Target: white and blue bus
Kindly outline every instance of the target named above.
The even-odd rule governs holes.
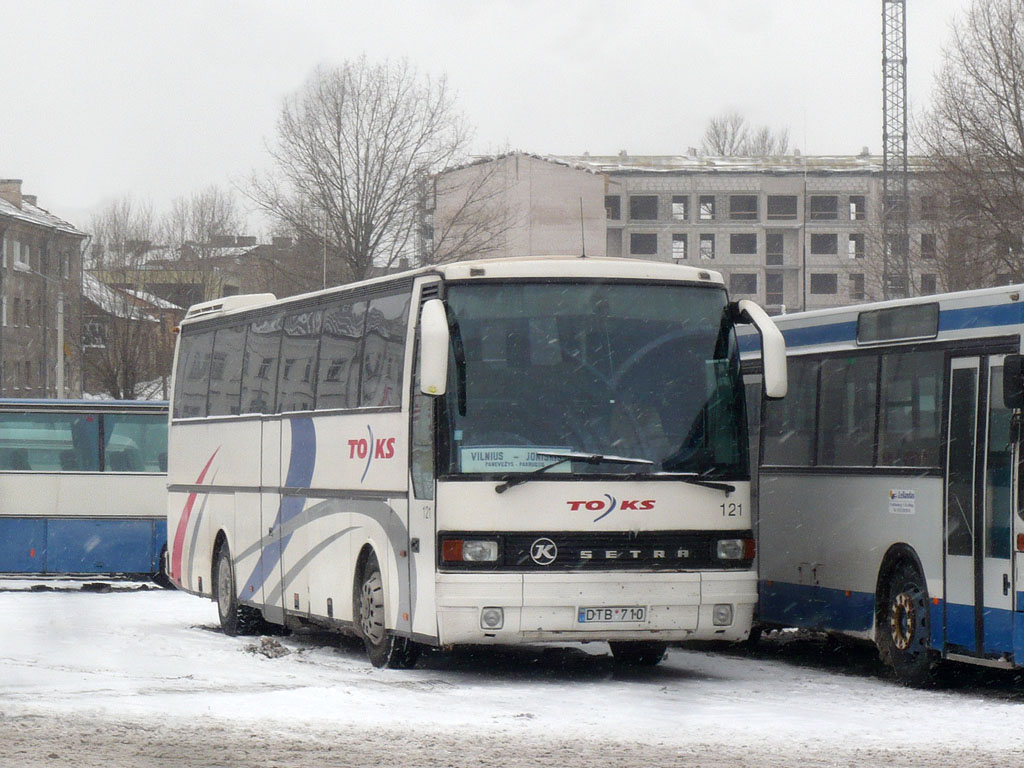
[[[550,257],[463,262],[428,268],[278,301],[269,295],[231,297],[191,307],[181,326],[174,367],[169,472],[170,578],[182,589],[215,599],[224,631],[241,633],[261,622],[323,625],[361,635],[373,665],[410,666],[423,645],[609,640],[615,657],[633,663],[658,663],[668,642],[689,639],[737,641],[748,637],[756,594],[750,514],[746,422],[735,325],[754,321],[765,334],[769,393],[781,395],[786,379],[782,339],[765,313],[751,302],[730,303],[718,272],[635,260]]]
[[[161,556],[166,546],[166,482],[168,406],[167,402],[0,399],[0,573],[47,575],[125,575],[161,579]]]
[[[873,640],[896,674],[910,682],[923,681],[939,658],[996,666],[1024,666],[1024,515],[1019,485],[1021,403],[1021,345],[1024,338],[1024,286],[1012,286],[794,314],[774,318],[786,340],[790,391],[784,401],[765,403],[761,421],[757,496],[760,588],[759,621],[765,625],[819,629]],[[743,339],[745,370],[757,371],[755,336]]]

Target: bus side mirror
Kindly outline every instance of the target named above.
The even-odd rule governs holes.
[[[736,305],[736,315],[739,321],[752,324],[758,332],[761,338],[764,395],[770,399],[777,399],[785,397],[788,385],[786,352],[784,337],[767,313],[755,302],[748,300],[740,300]]]
[[[1005,407],[1009,409],[1024,409],[1024,357],[1016,353],[1005,356],[1003,368],[1003,398]]]
[[[431,299],[423,304],[420,316],[420,336],[419,359],[420,389],[423,394],[434,396],[443,395],[446,390],[450,337],[448,321],[444,305],[440,299]]]

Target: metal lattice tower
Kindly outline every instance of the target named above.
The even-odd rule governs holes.
[[[908,296],[910,291],[909,270],[907,123],[906,36],[905,18],[906,0],[882,0],[882,32],[883,40],[882,63],[883,87],[883,198],[882,206],[883,292],[886,299]]]

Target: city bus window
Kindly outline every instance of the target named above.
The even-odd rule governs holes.
[[[987,491],[985,495],[986,511],[986,556],[1007,559],[1011,556],[1011,416],[1010,410],[1005,407],[1003,400],[1003,389],[1002,366],[991,368],[990,383],[988,444],[986,466],[986,477]]]
[[[283,314],[279,313],[253,321],[249,326],[245,348],[245,366],[242,380],[241,397],[241,413],[272,413],[276,391],[277,373],[280,351],[280,338],[283,321]]]
[[[788,373],[789,389],[786,399],[766,401],[764,427],[764,464],[788,466],[811,466],[813,458],[815,412],[813,406],[807,406],[816,402],[820,361],[808,359],[792,358],[788,361]]]
[[[868,467],[874,463],[875,422],[878,358],[874,355],[843,358],[830,358],[823,361],[818,416],[818,430],[817,465],[822,466],[847,466]]]
[[[940,414],[944,356],[941,351],[888,353],[882,357],[882,379],[886,384],[881,397],[878,466],[938,467],[940,460]]]
[[[316,409],[321,410],[355,407],[358,403],[360,345],[364,327],[367,303],[344,298],[327,306],[323,313],[316,393]]]
[[[104,414],[104,439],[105,471],[122,472],[166,472],[167,421],[159,414]]]
[[[89,414],[45,413],[27,414],[5,413],[0,415],[0,470],[27,471],[98,471],[99,417]]]

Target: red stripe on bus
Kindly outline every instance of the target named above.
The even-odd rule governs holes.
[[[189,494],[180,517],[173,541],[170,579],[181,587],[181,565],[183,553],[183,544],[186,531],[197,494],[194,492]],[[197,479],[196,484],[202,483],[219,449],[219,446],[211,456]]]

